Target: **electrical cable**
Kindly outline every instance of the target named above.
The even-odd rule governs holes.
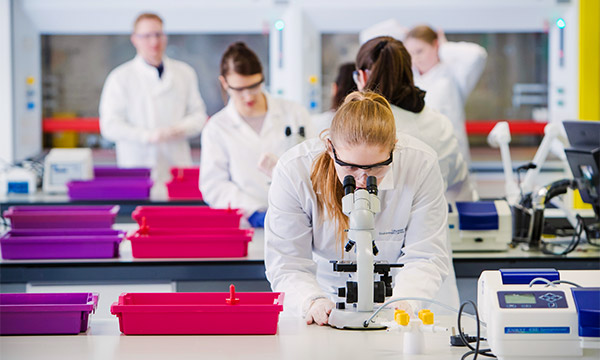
[[[561,252],[554,252],[548,249],[549,242],[542,242],[542,247],[541,249],[544,254],[559,256],[565,255],[575,250],[579,243],[581,239],[581,235],[584,229],[585,225],[583,218],[577,213],[576,217],[578,221],[575,228],[575,231],[572,238],[570,242],[565,249]]]
[[[538,166],[531,162],[517,167],[516,172],[518,180],[518,185],[520,193],[520,199],[523,199],[524,197],[523,191],[521,185],[520,173],[523,169],[524,170],[534,169]]]
[[[532,287],[533,284],[539,281],[546,283],[545,287],[553,286],[557,284],[561,284],[562,283],[571,285],[576,287],[581,288],[582,286],[574,282],[565,280],[557,280],[551,281],[547,279],[540,277],[536,277],[538,278],[534,278],[529,284],[529,287]]]
[[[548,284],[544,287],[547,287],[551,285],[565,283],[563,284],[568,284],[574,286],[578,288],[582,288],[582,286],[574,282],[569,281],[565,280],[554,280],[556,281],[552,281],[551,284]]]
[[[480,322],[477,307],[473,301],[468,300],[468,301],[462,303],[458,311],[457,323],[459,334],[461,338],[465,344],[470,350],[461,356],[461,360],[465,360],[469,355],[474,355],[472,360],[476,360],[479,355],[495,358],[497,357],[491,353],[491,349],[480,349],[480,344],[481,340],[480,333]],[[471,346],[462,330],[461,321],[462,313],[465,306],[470,304],[474,308],[476,321],[476,347]]]
[[[530,287],[535,283],[539,281],[545,282],[547,285],[551,285],[552,283],[551,281],[545,278],[539,277],[537,277],[530,281],[529,286]]]
[[[586,233],[586,239],[588,244],[596,247],[600,247],[600,243],[595,243],[597,242],[591,240],[594,238],[598,238],[598,234],[600,233],[600,229],[597,228],[600,224],[600,223],[592,224],[588,227],[585,223],[583,224],[585,235]],[[595,230],[596,234],[595,236],[592,236],[592,232],[591,228]]]

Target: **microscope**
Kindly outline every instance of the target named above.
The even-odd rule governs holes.
[[[389,274],[392,268],[404,266],[402,264],[390,264],[386,262],[374,262],[374,257],[378,252],[375,242],[375,233],[374,220],[375,214],[381,211],[380,201],[377,195],[377,179],[373,176],[368,176],[366,189],[356,189],[355,178],[348,174],[343,180],[344,195],[342,202],[343,211],[349,218],[348,241],[345,246],[345,251],[349,252],[354,248],[356,253],[356,261],[331,261],[334,271],[340,272],[357,273],[356,281],[347,281],[346,286],[338,289],[338,296],[346,300],[337,303],[336,308],[331,311],[329,318],[329,325],[341,329],[365,329],[363,323],[374,313],[374,303],[384,303],[386,297],[392,296],[392,278]],[[382,329],[386,326],[375,324],[371,324],[367,329]],[[375,282],[374,277],[376,273],[380,275],[380,279]]]

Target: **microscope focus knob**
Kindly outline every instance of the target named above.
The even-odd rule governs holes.
[[[356,243],[352,240],[348,240],[348,241],[345,246],[345,250],[346,252],[350,252],[351,250],[355,244]]]
[[[373,255],[377,255],[379,251],[376,245],[374,239],[372,242],[372,247]]]

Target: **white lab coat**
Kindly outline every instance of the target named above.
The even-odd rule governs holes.
[[[257,168],[262,153],[271,153],[279,157],[287,150],[305,139],[315,135],[307,110],[300,105],[283,99],[273,98],[265,94],[267,101],[267,112],[259,135],[242,118],[231,101],[209,120],[202,134],[202,144],[200,168],[200,187],[204,200],[213,208],[241,208],[247,217],[258,211],[267,210],[267,197],[271,179]],[[305,137],[299,136],[299,129],[302,125],[305,129]],[[286,136],[285,129],[289,126],[292,131],[292,136]]]
[[[447,204],[444,195],[444,184],[437,161],[437,156],[431,148],[413,137],[398,133],[398,142],[391,167],[379,186],[379,197],[381,201],[381,212],[375,215],[376,243],[380,251],[374,260],[386,260],[391,263],[404,263],[404,268],[394,271],[393,297],[414,296],[436,299],[454,307],[458,306],[458,294],[451,259],[451,251],[446,234],[447,222]],[[310,177],[312,162],[326,148],[320,139],[311,139],[288,151],[280,160],[274,170],[265,225],[265,257],[266,275],[274,291],[285,292],[285,311],[297,315],[304,314],[311,300],[320,297],[327,297],[336,302],[337,288],[343,287],[349,274],[333,272],[330,260],[356,260],[355,252],[343,253],[336,243],[336,224],[326,218],[318,208]]]
[[[466,42],[447,42],[440,45],[439,52],[440,62],[425,74],[420,74],[417,69],[413,69],[415,85],[427,92],[425,99],[427,106],[437,110],[448,117],[451,121],[462,153],[466,163],[470,164],[470,155],[468,139],[465,126],[465,114],[464,109],[466,100],[478,81],[484,69],[487,56],[486,50],[478,44]]]
[[[440,45],[439,52],[440,61],[446,65],[454,77],[459,88],[463,103],[464,104],[477,83],[485,67],[487,56],[486,49],[477,44],[468,42],[447,42]]]
[[[321,133],[324,130],[330,128],[332,120],[336,112],[335,110],[329,110],[322,113],[311,115],[311,118],[317,135]]]
[[[468,167],[462,155],[450,120],[445,116],[427,106],[419,113],[414,113],[400,108],[394,105],[390,105],[396,122],[397,131],[411,135],[422,141],[431,147],[438,155],[439,166],[445,183],[446,195],[448,202],[462,201],[475,201],[479,199],[474,185],[470,178]]]
[[[117,162],[119,167],[148,167],[153,169],[153,179],[158,183],[163,183],[170,179],[170,166],[192,166],[192,160],[188,138],[198,135],[201,131],[207,118],[205,105],[199,93],[196,73],[190,66],[182,62],[165,57],[163,58],[164,71],[160,79],[156,68],[146,63],[139,55],[135,58],[115,68],[108,76],[105,82],[100,101],[99,111],[100,115],[100,127],[102,136],[116,143]],[[153,130],[172,127],[176,126],[184,130],[186,138],[155,144],[148,143],[148,137]]]
[[[422,75],[416,80],[415,85],[426,91],[425,102],[427,106],[438,111],[450,120],[456,136],[460,150],[467,164],[470,164],[470,153],[468,139],[465,126],[465,120],[464,103],[458,85],[450,71],[444,63],[439,63],[426,73]]]

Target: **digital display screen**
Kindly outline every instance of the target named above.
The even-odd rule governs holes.
[[[504,299],[506,304],[536,304],[536,299],[533,293],[514,293],[512,294],[504,294]]]

